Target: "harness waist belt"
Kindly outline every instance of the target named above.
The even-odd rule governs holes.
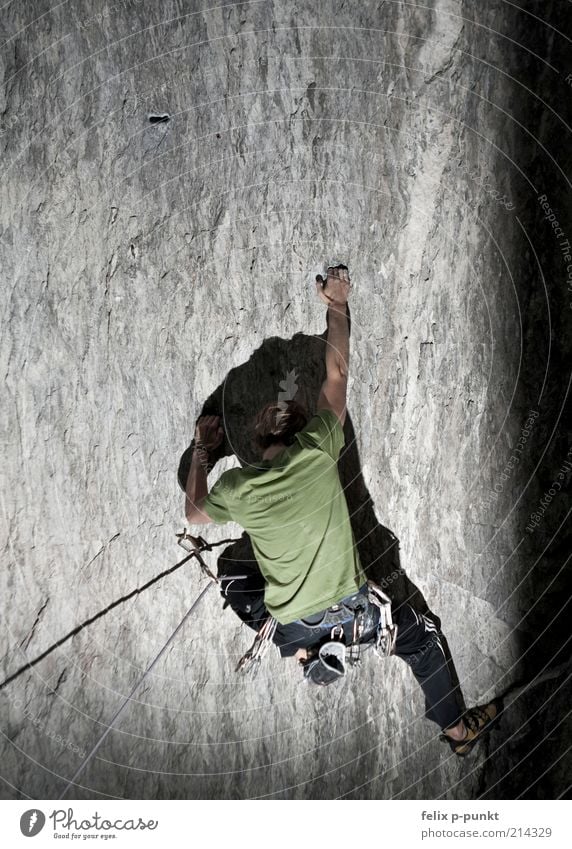
[[[367,585],[363,585],[359,590],[352,594],[341,599],[336,603],[328,608],[313,614],[308,615],[297,621],[306,627],[311,628],[321,628],[346,623],[353,620],[355,615],[356,610],[366,610],[369,605],[367,597]]]

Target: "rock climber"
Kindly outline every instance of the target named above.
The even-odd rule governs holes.
[[[336,465],[344,443],[350,338],[348,300],[352,285],[346,265],[329,266],[324,280],[320,274],[316,279],[317,295],[327,305],[326,374],[313,417],[294,399],[269,403],[255,416],[254,439],[262,458],[256,465],[226,470],[208,492],[209,455],[222,443],[223,431],[220,416],[210,415],[199,417],[185,495],[185,516],[190,525],[236,522],[249,534],[260,572],[223,583],[222,593],[238,615],[261,635],[271,636],[283,656],[296,656],[308,681],[323,685],[339,679],[345,673],[345,653],[365,644],[385,645],[385,654],[393,654],[407,661],[424,692],[426,716],[440,727],[443,739],[459,757],[467,755],[501,713],[500,700],[462,710],[444,651],[439,619],[417,611],[407,601],[392,611],[387,595],[375,595],[375,586],[364,574],[353,534],[347,505]]]

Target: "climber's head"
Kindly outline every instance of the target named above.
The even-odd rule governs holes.
[[[286,445],[292,444],[296,433],[304,428],[309,419],[306,409],[296,401],[290,400],[269,403],[262,408],[255,417],[254,426],[254,441],[256,446],[260,451],[264,451],[272,445],[282,443]]]

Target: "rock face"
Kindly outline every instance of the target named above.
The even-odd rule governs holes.
[[[3,681],[85,621],[178,561],[175,533],[183,528],[183,501],[176,469],[205,402],[221,404],[227,430],[224,455],[210,478],[249,457],[248,424],[260,405],[279,396],[281,382],[294,370],[300,399],[313,406],[323,374],[325,312],[315,295],[313,277],[334,259],[348,264],[354,282],[347,446],[340,467],[364,566],[389,580],[396,598],[412,593],[441,617],[467,704],[506,693],[505,722],[468,762],[453,762],[423,714],[423,700],[409,669],[395,657],[383,663],[367,653],[360,671],[318,693],[305,686],[294,661],[268,655],[256,680],[240,679],[233,667],[253,639],[212,588],[145,682],[65,798],[477,798],[556,797],[566,786],[566,664],[565,519],[572,461],[563,424],[567,386],[572,279],[570,197],[570,20],[558,2],[500,3],[264,0],[211,8],[199,2],[128,0],[111,4],[74,0],[69,4],[11,4],[2,12],[0,64],[2,331],[0,354],[5,393],[1,407]],[[3,796],[56,799],[207,581],[192,562],[100,617],[1,689]],[[205,527],[209,541],[242,536],[240,527]]]

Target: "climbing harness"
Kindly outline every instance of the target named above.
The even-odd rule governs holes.
[[[343,626],[351,624],[351,639],[347,646],[346,660],[350,666],[358,666],[361,661],[361,654],[360,641],[366,629],[366,623],[368,619],[369,606],[367,594],[362,586],[360,591],[344,598],[326,610],[301,620],[305,627],[313,629],[323,628],[327,625],[332,625],[331,640],[341,641],[345,646],[344,639],[345,635]]]
[[[350,666],[356,666],[361,663],[362,637],[373,629],[375,620],[374,610],[379,610],[379,620],[375,629],[374,647],[378,656],[386,657],[393,653],[397,634],[397,625],[393,623],[391,611],[391,600],[376,583],[369,579],[366,590],[346,599],[328,609],[322,616],[316,614],[322,626],[328,615],[336,615],[344,608],[353,612],[353,617],[351,641],[347,646],[344,642],[344,630],[341,623],[336,624],[331,631],[329,640],[324,643],[312,654],[304,667],[305,680],[324,686],[340,679],[346,673],[346,663]]]
[[[310,648],[309,658],[304,665],[304,679],[323,686],[338,680],[346,674],[346,666],[355,667],[362,663],[362,639],[365,635],[367,644],[373,641],[377,655],[385,658],[394,651],[397,629],[392,620],[390,599],[377,584],[370,580],[358,592],[346,597],[324,610],[299,619],[300,624],[319,640],[321,632],[330,627],[329,640]],[[254,676],[258,673],[264,655],[273,641],[279,623],[270,615],[265,620],[257,634],[252,645],[237,664],[236,671]],[[373,640],[367,639],[370,633],[375,636]]]
[[[364,632],[365,621],[369,606],[367,596],[363,589],[342,599],[328,608],[300,619],[300,624],[311,633],[323,631],[327,626],[331,628],[329,646],[337,641],[346,653],[346,645],[344,641],[344,624],[352,623],[352,641],[347,647],[347,663],[352,666],[360,664],[360,640]],[[257,674],[261,660],[273,640],[278,622],[270,615],[264,622],[257,634],[252,645],[236,666],[236,672]],[[345,674],[345,665],[346,659],[344,654],[343,670],[326,682]],[[313,661],[314,665],[323,662],[319,655]],[[336,649],[335,655],[338,656],[343,651]],[[305,668],[305,675],[308,671],[308,664]],[[325,667],[329,664],[325,661]]]
[[[318,633],[330,626],[330,640],[320,646],[312,659],[304,667],[305,677],[321,684],[330,683],[345,674],[347,664],[354,667],[361,662],[360,640],[364,632],[369,606],[367,595],[363,589],[324,610],[299,619],[300,624],[310,632]],[[257,634],[251,647],[239,661],[236,668],[237,672],[257,674],[262,658],[273,641],[278,622],[270,615],[264,622]],[[352,622],[351,641],[346,647],[344,626]],[[329,657],[334,658],[334,663],[330,663]],[[338,659],[343,656],[343,663]]]

